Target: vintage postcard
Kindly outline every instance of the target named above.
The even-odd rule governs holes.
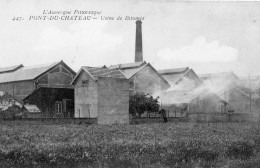
[[[0,6],[0,167],[58,167],[62,168],[103,167],[145,167],[206,168],[210,167],[229,168],[260,167],[260,65],[260,1],[183,1],[163,0],[159,1],[145,0],[140,1],[70,0],[23,0],[1,0]]]

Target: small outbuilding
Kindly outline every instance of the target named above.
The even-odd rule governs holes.
[[[26,104],[25,106],[24,104],[24,108],[23,117],[26,118],[40,118],[42,117],[42,113],[39,108],[35,105]]]
[[[125,77],[119,70],[115,69],[109,69],[104,66],[100,68],[83,66],[79,71],[74,79],[71,84],[74,86],[75,108],[75,118],[97,118],[98,124],[113,124],[117,123],[128,124],[129,122],[129,81]]]

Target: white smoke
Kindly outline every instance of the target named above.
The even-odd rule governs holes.
[[[204,98],[210,95],[214,94],[220,98],[224,100],[225,98],[224,94],[229,88],[236,87],[237,83],[231,79],[223,76],[224,77],[219,78],[211,79],[204,80],[202,84],[200,86],[196,87],[195,81],[191,79],[187,78],[183,78],[183,80],[177,84],[171,84],[171,87],[167,90],[154,93],[153,96],[158,96],[160,97],[160,101],[164,104],[176,104],[176,105],[185,103],[189,103],[195,99],[199,97],[200,98]],[[215,100],[218,101],[220,100]]]

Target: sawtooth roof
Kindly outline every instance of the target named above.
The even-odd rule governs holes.
[[[7,73],[4,73],[0,74],[0,83],[4,83],[18,81],[32,80],[36,78],[58,64],[64,62],[62,61],[58,62],[57,62],[46,64],[37,65],[31,66],[22,67],[15,71]],[[75,73],[73,70],[72,71]]]

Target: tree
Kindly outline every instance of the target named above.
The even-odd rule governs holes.
[[[158,98],[160,97],[154,98],[152,97],[154,96],[140,92],[135,93],[135,94],[130,96],[129,107],[129,111],[131,115],[136,116],[140,116],[146,111],[151,112],[155,112],[159,110],[159,103]]]
[[[22,104],[12,96],[6,92],[0,91],[0,118],[10,118],[18,116],[21,114],[22,106]]]

